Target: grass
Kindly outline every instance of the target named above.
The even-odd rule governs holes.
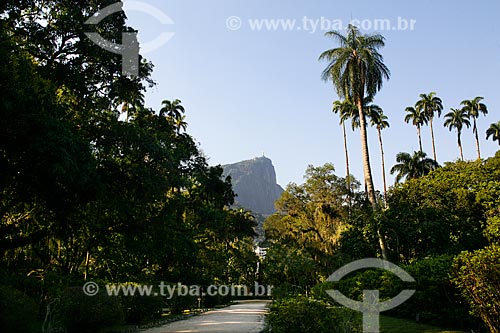
[[[421,324],[416,323],[412,321],[384,316],[381,316],[380,321],[380,333],[466,333],[462,331],[448,330],[432,326]]]

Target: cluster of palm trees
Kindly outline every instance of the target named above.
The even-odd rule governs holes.
[[[482,114],[486,115],[488,112],[487,106],[481,102],[484,98],[479,96],[469,100],[463,100],[460,104],[461,108],[451,108],[449,112],[444,115],[445,120],[444,124],[451,132],[454,128],[457,133],[457,141],[461,159],[464,160],[461,138],[462,131],[464,127],[470,128],[472,119],[473,132],[475,136],[478,159],[481,159],[477,122],[478,117]],[[408,107],[404,110],[407,112],[404,122],[411,123],[417,127],[420,151],[423,152],[421,141],[421,127],[430,123],[432,145],[434,160],[437,160],[433,127],[433,122],[434,116],[440,117],[443,110],[442,100],[436,96],[435,91],[428,94],[420,94],[420,99],[416,102],[414,107]]]
[[[382,158],[382,174],[385,197],[387,189],[385,175],[385,164],[381,130],[390,126],[387,117],[379,106],[372,104],[373,98],[381,88],[384,80],[390,78],[390,71],[383,62],[383,56],[377,51],[384,46],[384,37],[379,34],[362,35],[357,27],[349,25],[345,35],[336,31],[328,31],[325,35],[332,38],[338,43],[338,47],[327,50],[320,55],[319,60],[325,60],[329,63],[322,73],[323,80],[332,82],[337,94],[341,100],[335,101],[333,105],[333,112],[339,115],[343,131],[346,159],[347,189],[351,190],[350,180],[349,161],[347,146],[345,122],[350,120],[352,129],[359,128],[365,185],[367,196],[374,210],[379,209],[374,188],[367,139],[367,122],[377,128]],[[421,94],[419,99],[413,107],[407,107],[405,121],[416,126],[420,150],[412,155],[405,153],[399,153],[396,157],[398,162],[391,170],[391,174],[397,172],[396,181],[400,181],[403,177],[412,178],[419,177],[438,167],[433,125],[435,117],[440,117],[443,110],[442,100],[433,92],[427,94]],[[460,108],[452,109],[445,116],[444,126],[457,131],[459,149],[462,160],[463,154],[461,142],[461,134],[464,126],[470,127],[472,123],[476,141],[477,153],[480,160],[480,152],[477,123],[476,121],[480,114],[486,115],[488,111],[485,104],[481,103],[483,97],[477,97],[471,100],[463,100]],[[421,127],[429,124],[431,133],[433,155],[433,159],[428,158],[422,149]],[[487,132],[487,137],[500,142],[500,122],[491,125]],[[384,237],[378,232],[382,256],[386,259],[386,254]]]
[[[387,191],[384,154],[381,130],[390,126],[387,116],[383,112],[382,108],[372,103],[375,94],[381,88],[383,79],[389,79],[390,72],[382,61],[382,56],[378,53],[378,49],[384,46],[384,37],[378,34],[372,35],[362,35],[356,27],[350,25],[345,36],[335,31],[327,32],[326,36],[333,37],[340,45],[336,48],[325,51],[320,56],[320,60],[328,60],[328,65],[323,72],[322,78],[333,82],[338,95],[343,100],[338,100],[333,103],[333,112],[339,115],[343,131],[347,178],[349,190],[350,175],[345,122],[350,120],[352,129],[360,128],[365,184],[369,200],[374,206],[375,198],[368,150],[366,129],[367,123],[377,128],[382,164],[382,176],[385,198]],[[433,92],[420,94],[420,98],[414,105],[406,108],[405,122],[416,126],[419,145],[419,150],[411,155],[407,153],[399,153],[396,157],[397,163],[391,170],[391,174],[397,173],[396,183],[405,178],[417,178],[427,174],[438,167],[434,131],[434,119],[440,117],[443,111],[443,101]],[[455,129],[457,133],[457,141],[461,159],[464,160],[461,136],[464,127],[472,127],[475,138],[478,159],[481,158],[477,120],[481,114],[485,116],[488,112],[486,105],[482,103],[483,97],[478,96],[472,99],[462,101],[459,108],[451,108],[449,112],[444,115],[444,126],[451,131]],[[422,147],[421,128],[429,124],[432,144],[433,159],[428,158]],[[494,141],[500,142],[500,122],[491,125],[486,134],[487,139],[491,136]]]
[[[381,130],[390,127],[390,123],[388,122],[388,118],[383,112],[382,108],[379,106],[371,103],[373,99],[369,98],[365,98],[363,105],[363,111],[369,124],[377,129],[381,155],[382,157],[382,175],[384,187],[384,196],[386,195],[387,191],[385,169],[385,163],[382,137]],[[344,141],[344,146],[346,161],[346,170],[348,185],[350,189],[349,183],[350,181],[349,161],[345,123],[346,121],[351,120],[351,127],[353,130],[360,128],[359,113],[357,107],[349,100],[344,100],[342,101],[338,100],[333,102],[333,107],[332,111],[339,116],[343,131]]]

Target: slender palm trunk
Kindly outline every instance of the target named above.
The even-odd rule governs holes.
[[[374,187],[369,156],[368,141],[366,126],[366,119],[363,110],[362,100],[364,99],[362,95],[356,103],[358,108],[360,125],[360,132],[362,151],[363,166],[365,182],[368,198],[371,204],[374,211],[376,211],[378,208],[376,200]],[[380,230],[377,226],[377,234],[379,239],[379,243],[383,259],[386,260],[388,259],[387,248],[386,249],[385,239]]]
[[[359,113],[360,129],[361,145],[362,151],[363,167],[365,182],[367,193],[368,198],[374,210],[376,210],[377,206],[374,187],[370,161],[369,154],[368,144],[368,140],[366,126],[366,119],[364,114],[362,104],[360,100],[357,104]]]
[[[476,121],[476,118],[474,118],[473,121],[473,131],[475,134],[476,143],[476,147],[478,155],[478,160],[482,159],[481,158],[480,149],[479,143],[478,132]]]
[[[422,144],[421,135],[421,129],[420,125],[417,125],[417,131],[418,135],[419,143],[420,152],[423,152]]]
[[[433,117],[430,117],[430,127],[431,133],[432,145],[434,160],[437,161],[437,158],[435,146],[435,142],[433,128]]]
[[[463,161],[464,159],[463,155],[463,151],[461,141],[461,133],[462,132],[458,131],[458,144],[460,152],[461,160]]]
[[[380,147],[381,152],[382,170],[382,175],[384,190],[384,200],[386,200],[387,196],[386,176],[385,171],[385,163],[383,145],[381,133],[381,130],[379,126],[377,128]]]
[[[342,122],[343,133],[344,139],[345,161],[346,161],[346,179],[347,189],[348,201],[349,211],[350,213],[352,203],[351,200],[352,200],[351,195],[351,184],[350,177],[349,160],[347,142],[347,138],[346,133],[345,124],[346,123]]]

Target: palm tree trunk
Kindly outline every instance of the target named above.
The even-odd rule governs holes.
[[[345,161],[346,161],[346,177],[347,189],[349,211],[350,213],[351,207],[351,184],[350,177],[349,160],[347,142],[346,131],[344,122],[342,122],[343,133],[344,139]]]
[[[479,144],[478,133],[476,121],[476,118],[474,118],[473,121],[473,131],[475,134],[476,143],[476,147],[478,155],[478,160],[480,160],[481,159],[480,148]]]
[[[463,152],[461,141],[461,134],[459,130],[458,135],[458,144],[460,152],[461,160],[464,161]]]
[[[419,124],[417,127],[417,131],[418,135],[419,143],[420,152],[423,152],[422,144],[421,135],[421,128]]]
[[[380,148],[381,152],[382,170],[382,175],[384,190],[384,200],[386,200],[387,196],[386,176],[385,173],[385,164],[384,155],[383,144],[382,140],[381,131],[380,127],[377,127],[379,140]]]
[[[376,200],[374,187],[369,156],[368,142],[366,126],[366,121],[365,116],[363,110],[363,105],[362,103],[363,97],[362,95],[356,103],[358,108],[360,125],[360,133],[362,150],[363,168],[364,172],[365,184],[367,192],[368,199],[370,202],[374,211],[376,211],[378,208]],[[386,247],[385,240],[379,228],[377,226],[377,234],[379,239],[379,243],[383,259],[386,260],[388,259],[387,249]]]
[[[433,128],[433,117],[431,117],[430,120],[430,127],[431,133],[432,145],[434,160],[437,161],[437,158],[435,146],[435,142]]]
[[[363,167],[365,182],[367,193],[368,198],[374,210],[376,210],[377,206],[373,182],[370,160],[369,156],[368,141],[366,126],[366,119],[364,114],[362,104],[359,100],[358,105],[360,128],[360,132],[362,151]]]

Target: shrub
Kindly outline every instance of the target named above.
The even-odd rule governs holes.
[[[33,300],[17,289],[7,286],[0,286],[0,332],[9,332],[26,333],[38,331],[37,314],[37,305]]]
[[[280,300],[288,297],[299,296],[305,294],[306,288],[299,286],[290,284],[290,283],[285,282],[275,287],[272,290],[272,298],[275,300]]]
[[[473,314],[481,318],[492,333],[496,333],[500,332],[500,245],[492,245],[483,249],[472,252],[464,252],[455,259],[453,267],[453,281],[460,290],[463,296],[467,301]]]
[[[144,324],[161,317],[162,310],[165,306],[165,302],[162,296],[142,296],[136,295],[134,296],[122,296],[121,301],[125,315],[125,321],[129,324]]]
[[[231,301],[231,296],[222,296],[218,294],[211,296],[207,295],[203,297],[203,306],[207,308],[211,308],[216,306],[221,305],[229,304]]]
[[[84,294],[81,287],[73,287],[67,289],[63,294],[61,299],[60,308],[61,321],[69,332],[67,333],[94,333],[104,328],[124,323],[124,315],[122,307],[120,303],[119,297],[108,296],[105,292],[101,292],[94,296],[88,296]]]
[[[172,297],[166,301],[167,306],[172,314],[179,314],[183,312],[183,310],[187,310],[192,309],[197,307],[198,303],[198,297],[189,294],[189,292],[185,295],[177,291],[178,285],[175,285],[175,292],[172,293]]]
[[[393,298],[404,289],[416,289],[415,294],[408,300],[399,306],[387,312],[387,314],[408,319],[421,321],[429,324],[453,326],[459,328],[471,328],[477,326],[477,322],[469,315],[467,309],[460,300],[457,289],[451,283],[449,275],[451,271],[452,257],[444,255],[417,261],[410,265],[402,266],[417,282],[413,284],[401,281],[398,277],[389,272],[381,270],[370,270],[362,271],[353,276],[347,277],[338,282],[326,282],[316,285],[312,290],[312,295],[316,298],[327,302],[334,303],[333,299],[327,294],[326,290],[337,289],[347,297],[359,301],[363,301],[363,290],[379,290],[381,301]]]
[[[329,307],[325,302],[301,296],[297,297],[287,298],[272,304],[270,311],[266,318],[267,325],[267,329],[275,333],[300,333],[307,332],[324,333],[322,332],[345,333],[360,332],[360,322],[355,314],[351,311],[346,309]]]

